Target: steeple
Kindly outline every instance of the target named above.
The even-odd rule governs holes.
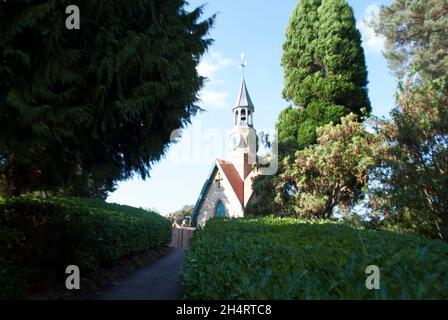
[[[240,89],[238,96],[233,109],[234,115],[234,126],[253,126],[253,118],[254,106],[251,100],[246,84],[244,77],[243,77],[241,82]]]
[[[249,93],[247,89],[246,83],[244,78],[242,78],[239,94],[236,101],[235,105],[233,109],[234,110],[237,108],[245,108],[243,107],[251,108],[253,111],[254,107],[250,97]]]
[[[230,147],[230,152],[228,157],[229,161],[233,164],[241,179],[244,181],[252,169],[252,165],[256,163],[257,143],[256,131],[253,126],[253,120],[254,106],[247,89],[246,82],[243,74],[238,97],[233,108],[234,118],[234,127],[229,137]]]

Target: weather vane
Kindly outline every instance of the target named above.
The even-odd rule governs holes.
[[[245,70],[247,66],[247,62],[245,58],[245,54],[243,53],[241,53],[241,64],[240,62],[239,66],[242,70],[243,79],[245,76]]]

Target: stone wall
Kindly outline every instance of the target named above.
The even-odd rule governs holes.
[[[229,182],[225,179],[225,175],[218,166],[218,171],[221,171],[220,174],[223,178],[220,182],[220,187],[218,187],[218,182],[214,181],[216,180],[217,171],[214,176],[211,177],[212,183],[209,188],[206,194],[203,202],[199,211],[197,222],[199,226],[203,227],[207,220],[215,216],[215,208],[220,199],[224,203],[226,210],[226,214],[230,217],[243,217],[244,213],[243,209],[240,203]]]

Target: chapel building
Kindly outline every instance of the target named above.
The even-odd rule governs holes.
[[[253,178],[259,174],[256,167],[257,155],[257,138],[256,131],[253,126],[253,117],[255,109],[249,94],[244,77],[243,77],[237,99],[233,109],[233,128],[228,138],[228,143],[229,153],[226,160],[216,159],[211,171],[203,187],[193,211],[192,219],[198,224],[196,225],[203,227],[208,219],[215,217],[244,217],[245,213],[245,208],[251,199],[253,194],[252,183]]]

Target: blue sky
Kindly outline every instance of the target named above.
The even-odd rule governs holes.
[[[194,205],[215,158],[225,158],[227,149],[227,135],[233,125],[232,110],[239,89],[241,74],[239,67],[241,53],[244,53],[247,62],[246,81],[252,100],[255,105],[254,126],[257,130],[269,131],[273,129],[278,115],[288,104],[281,96],[283,85],[283,73],[280,65],[283,42],[288,21],[297,0],[228,0],[224,1],[210,0],[205,7],[204,18],[217,13],[216,24],[209,34],[215,41],[198,67],[199,73],[208,78],[207,86],[201,92],[201,105],[206,111],[194,117],[191,125],[182,132],[182,136],[177,143],[171,146],[165,158],[153,166],[150,178],[144,181],[137,177],[120,183],[117,190],[109,196],[108,201],[139,207],[154,209],[163,214],[174,211],[188,204]],[[369,92],[374,114],[378,116],[387,116],[394,103],[393,95],[397,84],[389,71],[381,50],[384,42],[362,21],[374,17],[380,6],[390,4],[392,0],[348,0],[354,10],[359,29],[362,35],[369,75]],[[202,0],[190,0],[190,7],[196,7],[206,2]]]

